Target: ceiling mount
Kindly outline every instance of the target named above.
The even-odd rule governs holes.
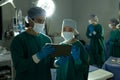
[[[0,6],[3,6],[9,3],[16,9],[16,7],[13,1],[14,0],[3,0],[1,1],[0,2]]]

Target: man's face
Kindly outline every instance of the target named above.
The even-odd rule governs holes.
[[[35,17],[34,20],[35,23],[40,23],[41,24],[45,23],[45,17],[41,16],[37,17]]]

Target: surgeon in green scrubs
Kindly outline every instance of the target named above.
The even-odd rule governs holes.
[[[112,29],[110,33],[109,42],[109,56],[118,57],[120,57],[120,25],[117,19],[113,18],[110,20],[109,26],[111,29],[112,27]]]
[[[59,44],[64,45],[72,45],[72,47],[71,52],[69,56],[65,56],[57,57],[54,63],[57,68],[57,73],[56,71],[57,77],[56,75],[56,80],[89,80],[87,79],[88,77],[89,64],[88,61],[88,55],[84,47],[80,41],[76,39],[75,38],[75,33],[77,32],[76,27],[76,22],[74,20],[70,19],[65,19],[63,20],[62,29],[61,35],[64,39],[64,41]]]
[[[90,14],[89,20],[89,24],[87,28],[86,35],[90,40],[90,53],[89,51],[90,59],[90,64],[93,65],[97,66],[98,67],[102,67],[102,66],[104,62],[104,57],[105,59],[104,54],[104,44],[103,39],[104,41],[103,33],[103,29],[101,25],[99,24],[98,23],[98,17],[96,15],[92,14],[91,16]]]
[[[39,7],[33,7],[28,10],[28,17],[29,25],[28,29],[24,32],[23,32],[15,37],[14,38],[11,44],[11,46],[10,48],[13,62],[14,68],[15,66],[16,75],[15,80],[51,80],[50,66],[51,67],[52,67],[54,62],[54,59],[50,58],[49,55],[50,54],[54,53],[55,49],[51,46],[49,45],[45,46],[46,43],[51,43],[51,40],[47,35],[40,33],[43,32],[43,28],[44,29],[46,13],[45,10]]]

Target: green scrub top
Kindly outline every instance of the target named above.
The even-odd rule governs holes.
[[[103,64],[105,59],[104,52],[104,43],[103,39],[104,41],[103,34],[103,29],[101,25],[100,24],[96,24],[96,25],[91,24],[89,25],[88,25],[86,34],[87,36],[90,40],[90,53],[89,51],[90,59],[90,63],[91,65],[95,65],[99,67],[102,67]],[[93,27],[93,28],[96,33],[96,35],[91,34],[93,35],[91,36],[89,35],[90,33],[89,27]]]
[[[110,33],[110,39],[109,37],[110,42],[109,49],[109,55],[115,57],[120,57],[120,29],[115,29],[117,30],[112,30]]]
[[[37,36],[29,34],[30,33],[24,32],[14,38],[11,44],[11,51],[13,63],[14,66],[16,71],[16,75],[15,80],[51,80],[51,77],[50,68],[52,65],[54,60],[49,57],[47,57],[43,59],[37,64],[34,62],[33,61],[32,56],[36,53],[41,50],[41,49],[45,44],[46,43],[51,43],[51,42],[50,38],[45,35],[41,34],[37,35]]]
[[[80,41],[77,41],[71,44],[74,46],[80,47],[80,56],[79,60],[75,61],[74,60],[71,54],[69,55],[69,59],[66,63],[66,64],[57,68],[57,73],[56,80],[87,80],[88,76],[89,65],[88,62],[88,55],[85,49],[81,43]],[[65,45],[65,43],[60,44],[63,45]]]

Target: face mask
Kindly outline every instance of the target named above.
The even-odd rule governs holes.
[[[87,21],[90,23],[88,24],[92,24],[92,21],[91,20]]]
[[[34,23],[34,25],[33,30],[38,33],[39,33],[42,32],[40,33],[44,32],[44,24],[36,23]]]
[[[63,32],[63,37],[66,41],[70,40],[74,38],[74,33],[72,32]]]
[[[118,24],[117,26],[116,24],[116,29],[119,29],[120,28],[120,24]]]
[[[110,26],[108,27],[112,29],[113,27],[111,24],[107,25]]]

